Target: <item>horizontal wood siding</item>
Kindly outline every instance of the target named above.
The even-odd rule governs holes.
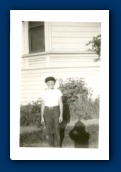
[[[22,58],[22,69],[26,68],[27,69],[45,68],[56,67],[76,67],[81,66],[79,67],[84,66],[94,66],[98,63],[94,63],[94,59],[98,57],[97,56],[96,54],[78,54],[74,53],[76,54],[68,54],[64,53],[62,54],[56,53],[58,54],[43,55],[33,56]]]
[[[46,65],[46,57],[44,56],[40,56],[42,57],[38,56],[40,57],[34,56],[30,58],[29,59],[29,68],[33,68],[34,66],[34,68],[38,67],[42,67]]]
[[[95,66],[96,64],[95,62],[94,64],[94,59],[98,57],[97,56],[96,54],[78,54],[80,55],[75,54],[73,55],[51,55],[50,58],[50,66],[53,67],[74,67],[78,66],[76,67],[81,66],[79,67],[84,66]]]
[[[73,77],[81,77],[85,78],[85,82],[89,85],[87,86],[90,87],[94,90],[94,97],[98,95],[99,93],[99,88],[100,84],[99,79],[99,67],[90,67],[84,68],[86,67],[81,68],[77,68],[72,67],[74,68],[60,68],[44,69],[22,70],[21,75],[21,104],[26,104],[32,101],[35,101],[39,99],[41,94],[42,90],[46,88],[46,86],[44,82],[44,76],[48,73],[55,73],[58,78],[61,78],[65,80],[66,78]],[[58,81],[56,87],[58,87],[59,86]]]
[[[61,23],[56,22],[52,22],[51,25],[51,46],[52,50],[57,51],[73,51],[71,50],[83,51],[87,50],[92,47],[90,46],[92,45],[86,46],[86,44],[94,37],[92,36],[96,36],[101,33],[101,24],[99,23],[77,23],[59,22]]]

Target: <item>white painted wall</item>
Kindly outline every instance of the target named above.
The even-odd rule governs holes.
[[[97,36],[101,31],[101,27],[100,23],[74,23],[62,22],[60,23],[56,22],[52,22],[51,25],[51,49],[54,51],[83,51],[88,50],[88,48],[92,46],[88,46],[87,48],[86,44],[88,41],[92,40],[93,36]]]

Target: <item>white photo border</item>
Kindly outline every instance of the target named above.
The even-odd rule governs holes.
[[[50,10],[11,10],[10,13],[10,55],[10,159],[13,160],[109,160],[109,10]],[[22,21],[55,21],[62,22],[60,21],[67,22],[101,22],[101,76],[100,74],[101,79],[101,83],[100,88],[101,88],[100,99],[100,106],[99,129],[99,147],[96,149],[89,148],[91,149],[65,148],[62,149],[58,148],[42,148],[38,147],[34,148],[19,147],[20,119],[20,91],[21,69],[21,64],[22,42]]]

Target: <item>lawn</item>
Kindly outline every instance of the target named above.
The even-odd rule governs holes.
[[[26,126],[21,126],[20,129],[20,147],[48,147],[45,136],[45,129],[41,128],[43,127],[30,126],[24,127]],[[98,143],[99,127],[99,123],[98,119],[93,119],[89,120],[83,120],[82,122],[84,123],[86,130],[89,134],[90,135],[89,140],[89,148],[98,148]],[[66,126],[65,131],[64,138],[62,146],[64,148],[73,148],[74,146],[74,141],[69,137],[69,133],[72,128],[74,127],[75,123],[76,122],[71,122]]]

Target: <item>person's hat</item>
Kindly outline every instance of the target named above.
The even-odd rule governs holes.
[[[52,81],[56,82],[56,79],[52,76],[48,76],[50,77],[45,78],[45,82]]]

